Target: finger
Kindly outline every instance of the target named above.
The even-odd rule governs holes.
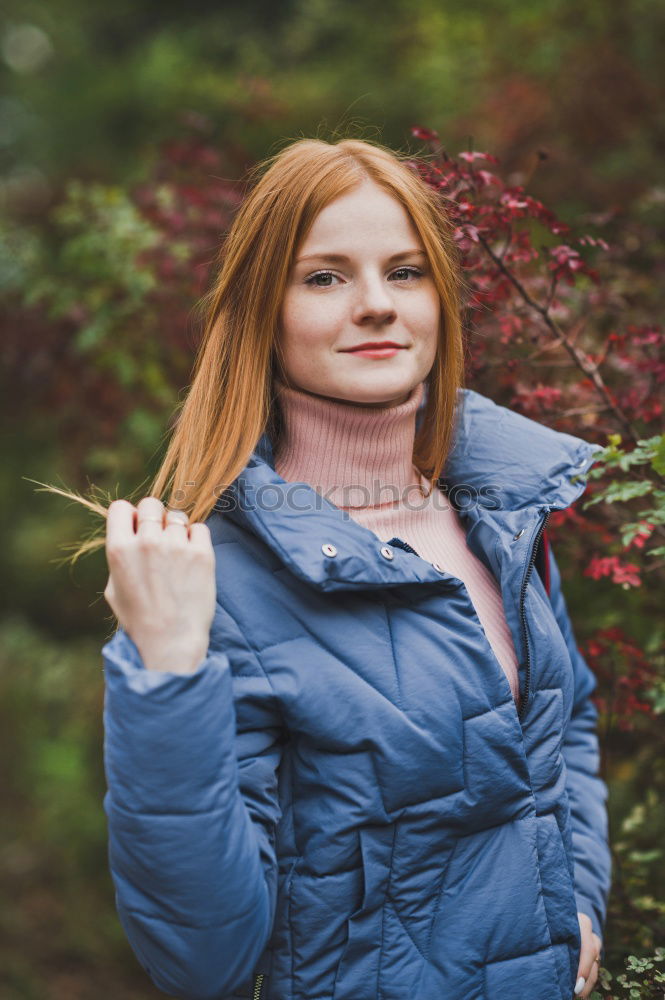
[[[192,522],[189,529],[190,544],[195,547],[207,552],[213,552],[212,546],[210,530],[207,524],[200,522]]]
[[[164,519],[164,505],[160,499],[156,497],[149,496],[141,499],[137,506],[136,521],[136,536],[142,538],[155,538],[161,535],[163,529]]]
[[[106,545],[107,551],[118,542],[125,541],[133,535],[134,529],[133,525],[135,513],[135,508],[130,502],[124,499],[118,499],[111,502],[107,510],[106,533]]]
[[[103,594],[103,596],[113,611],[114,607],[113,603],[115,599],[115,591],[112,577],[110,574]]]
[[[189,525],[189,518],[185,511],[174,508],[166,508],[166,523],[175,523]]]
[[[596,984],[598,977],[598,963],[593,962],[591,970],[586,980],[584,989],[580,995],[582,1000],[586,1000],[591,994]]]
[[[581,934],[581,946],[575,990],[575,996],[588,997],[591,990],[589,983],[595,963],[593,961],[597,953],[595,944],[591,933],[585,932]]]
[[[602,950],[602,941],[593,931],[591,935],[594,955],[592,962],[591,970],[586,982],[584,991],[581,996],[584,998],[589,997],[593,991],[599,978],[600,966],[600,958]]]
[[[178,510],[172,510],[166,509],[166,520],[164,530],[165,535],[177,545],[185,546],[189,539],[189,519],[185,512]]]

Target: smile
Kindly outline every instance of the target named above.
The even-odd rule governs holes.
[[[390,342],[382,342],[374,344],[368,343],[362,344],[355,348],[349,349],[345,352],[358,356],[377,359],[391,357],[404,348],[400,345]]]

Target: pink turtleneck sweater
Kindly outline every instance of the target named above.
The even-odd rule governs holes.
[[[275,457],[275,469],[281,477],[290,482],[305,482],[385,542],[396,536],[407,542],[422,558],[435,563],[464,582],[490,644],[507,677],[515,700],[519,704],[517,660],[512,637],[506,621],[500,589],[494,576],[467,546],[465,531],[455,510],[449,505],[445,494],[437,487],[428,494],[428,484],[412,463],[416,414],[423,397],[424,383],[417,385],[402,405],[377,408],[339,402],[293,389],[277,381],[283,431]]]

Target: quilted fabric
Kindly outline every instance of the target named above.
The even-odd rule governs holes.
[[[247,997],[275,1000],[571,1000],[581,946],[577,910],[587,913],[602,937],[610,878],[605,785],[599,776],[593,675],[576,647],[553,553],[549,555],[549,597],[534,563],[548,513],[569,506],[584,490],[583,474],[598,447],[530,420],[471,390],[460,390],[455,442],[441,480],[464,520],[468,545],[500,581],[508,623],[518,652],[522,709],[518,710],[462,581],[433,567],[395,537],[386,556],[384,543],[304,484],[287,483],[276,474],[267,435],[208,520],[216,553],[218,603],[207,657],[192,676],[146,671],[131,638],[120,628],[103,649],[106,681],[105,750],[110,861],[120,919],[139,961],[162,991],[193,1000]]]

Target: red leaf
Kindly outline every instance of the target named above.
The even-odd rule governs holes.
[[[438,139],[438,133],[433,130],[418,126],[411,127],[411,132],[414,137],[427,142],[431,142]]]
[[[491,163],[498,164],[500,160],[491,154],[476,151],[472,152],[468,151],[463,151],[458,154],[459,158],[467,162],[473,162],[477,160],[484,160]]]

